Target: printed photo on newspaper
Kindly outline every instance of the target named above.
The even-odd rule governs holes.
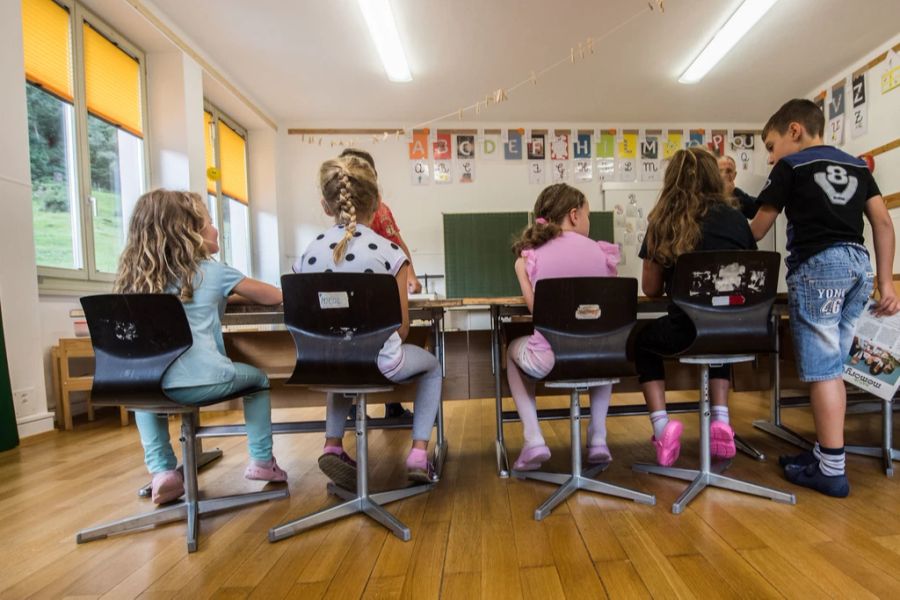
[[[891,317],[879,318],[874,316],[871,311],[873,303],[871,299],[857,323],[850,350],[844,361],[843,379],[848,382],[883,399],[891,399],[900,384],[900,313]]]

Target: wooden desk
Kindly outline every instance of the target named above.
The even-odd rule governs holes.
[[[94,421],[94,411],[90,396],[93,380],[92,375],[72,376],[70,370],[70,360],[78,358],[93,358],[94,354],[91,340],[88,336],[81,338],[60,338],[57,346],[51,347],[51,373],[58,417],[58,423],[63,430],[73,430],[71,403],[71,392],[87,391],[87,399],[88,421]],[[122,426],[127,426],[129,422],[128,411],[124,408],[120,408],[120,419]]]

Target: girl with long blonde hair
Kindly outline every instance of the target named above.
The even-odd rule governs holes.
[[[642,288],[644,294],[651,297],[659,297],[670,291],[675,262],[682,254],[702,250],[757,249],[747,220],[726,197],[716,158],[704,148],[693,147],[677,151],[666,170],[660,198],[649,214],[647,232],[638,256],[643,259]],[[679,456],[682,422],[668,418],[666,410],[663,356],[675,354],[690,346],[695,336],[693,324],[684,312],[670,303],[667,315],[657,319],[636,336],[635,361],[654,432],[651,441],[655,447],[658,463],[665,466],[673,464]],[[720,458],[731,458],[735,455],[734,432],[730,425],[727,404],[731,369],[727,366],[710,368],[710,382],[713,418],[710,428],[711,455]]]
[[[193,337],[192,346],[171,365],[164,375],[163,388],[167,396],[181,403],[191,404],[228,396],[246,389],[265,389],[243,399],[250,460],[245,472],[246,479],[266,481],[286,481],[287,475],[277,464],[272,454],[271,408],[266,374],[254,367],[230,361],[225,354],[220,320],[227,298],[234,293],[258,304],[274,305],[282,302],[281,290],[270,285],[245,277],[242,273],[211,258],[219,249],[217,231],[200,196],[196,193],[158,189],[141,196],[136,205],[130,222],[126,246],[121,255],[114,291],[118,293],[169,293],[178,295],[183,303]],[[170,442],[168,422],[165,416],[137,410],[135,416],[145,454],[145,461],[152,476],[152,498],[157,505],[174,500],[184,493],[184,478],[175,468],[177,462]]]
[[[319,183],[322,195],[321,204],[326,215],[334,218],[335,224],[311,242],[293,268],[294,272],[342,272],[391,274],[396,279],[401,302],[403,320],[400,329],[391,335],[380,351],[377,363],[384,376],[395,382],[403,382],[419,374],[413,415],[412,446],[406,460],[408,479],[419,482],[430,482],[434,473],[426,452],[441,398],[442,378],[440,363],[433,354],[416,345],[402,343],[409,331],[407,284],[410,260],[398,245],[376,234],[369,226],[381,200],[375,172],[368,162],[356,156],[346,156],[324,162],[319,171]],[[356,490],[356,463],[343,449],[342,441],[345,425],[351,406],[351,400],[341,395],[329,394],[327,399],[326,438],[323,453],[318,460],[319,467],[329,478],[345,489]]]

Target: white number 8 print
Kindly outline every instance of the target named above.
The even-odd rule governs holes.
[[[844,185],[848,183],[847,171],[842,167],[834,165],[831,165],[826,168],[826,178],[828,182],[837,185]]]

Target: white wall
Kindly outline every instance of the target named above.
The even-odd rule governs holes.
[[[477,160],[474,184],[412,185],[406,139],[393,139],[377,144],[364,137],[357,145],[374,155],[383,197],[395,215],[404,240],[410,248],[417,274],[444,274],[443,213],[530,211],[542,186],[528,183],[527,161]],[[282,233],[281,256],[281,272],[287,272],[309,242],[331,223],[320,208],[317,173],[322,162],[339,154],[342,147],[330,145],[333,140],[350,141],[348,136],[324,139],[321,145],[308,143],[296,135],[284,135],[280,168],[284,175],[285,183],[278,214]],[[731,124],[685,123],[515,123],[451,123],[452,128],[499,128],[568,129],[572,130],[616,127],[630,129],[705,128],[708,132],[712,129],[760,129],[760,124],[735,123]],[[768,170],[761,142],[757,136],[757,148],[750,173],[739,171],[737,185],[752,195],[760,190]],[[596,181],[581,183],[569,181],[585,193],[594,210],[601,210],[600,182]],[[437,291],[444,293],[443,281],[439,280]]]
[[[2,307],[4,336],[13,392],[24,391],[28,393],[28,403],[17,402],[15,408],[20,436],[24,436],[51,430],[53,415],[47,411],[46,394],[39,331],[38,293],[32,220],[30,172],[28,146],[20,2],[0,2],[0,99],[0,128],[4,140],[0,147],[0,197],[3,201],[3,217],[0,221],[0,238],[3,242],[4,257],[0,262],[0,303]]]
[[[880,89],[880,77],[887,62],[882,62],[867,73],[868,133],[855,139],[850,135],[849,124],[845,125],[845,142],[841,149],[853,155],[859,155],[894,140],[900,138],[900,89],[895,89],[883,95]],[[873,175],[883,195],[887,195],[900,192],[900,147],[875,157],[875,169]],[[812,97],[821,90],[828,90],[830,100],[831,87],[843,77],[849,78],[853,71],[867,63],[876,56],[900,43],[900,33],[841,70],[809,92],[808,97]],[[869,248],[874,268],[874,253],[871,230],[866,220],[866,243]],[[895,247],[894,266],[894,273],[900,272],[900,243]],[[900,208],[891,209],[895,233],[900,225]],[[848,84],[847,93],[847,112],[852,108],[850,89]]]

